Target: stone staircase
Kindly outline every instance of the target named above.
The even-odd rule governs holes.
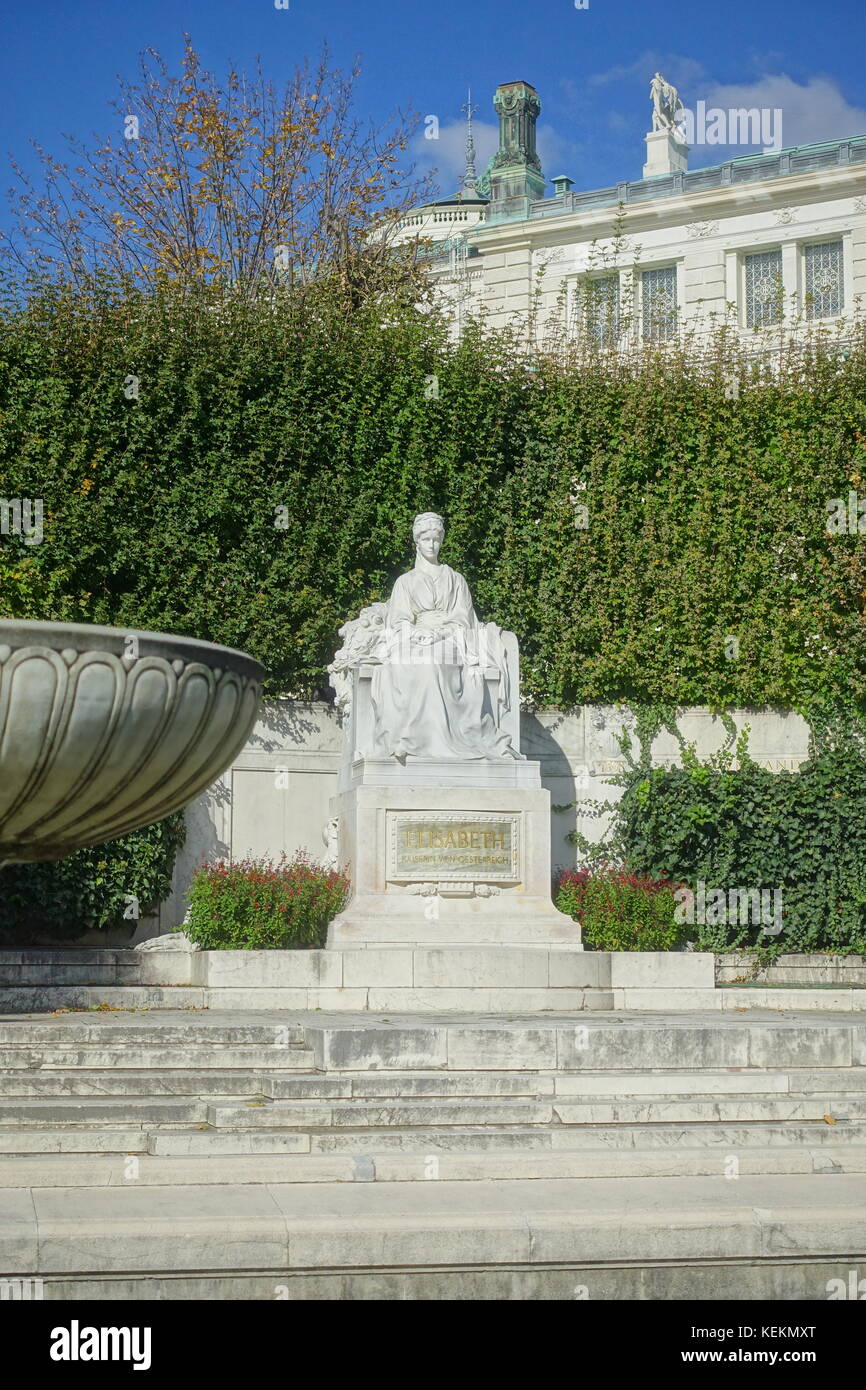
[[[828,1279],[866,1276],[866,1021],[861,1014],[591,1014],[517,1018],[118,1012],[0,1018],[0,1278],[41,1278],[48,1298],[449,1298],[825,1298]]]

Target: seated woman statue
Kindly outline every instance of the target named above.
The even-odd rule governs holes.
[[[432,511],[416,517],[412,528],[416,549],[414,569],[396,579],[384,617],[384,622],[372,659],[376,662],[371,685],[377,753],[404,761],[407,757],[437,760],[519,758],[508,733],[501,727],[501,712],[510,708],[510,682],[502,630],[493,623],[479,624],[465,578],[438,559],[444,535],[444,520]],[[499,674],[499,692],[494,709],[484,677],[491,667]]]

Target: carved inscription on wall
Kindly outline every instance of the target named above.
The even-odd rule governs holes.
[[[520,815],[487,815],[476,813],[390,811],[388,815],[388,878],[399,883],[440,878],[451,880],[499,880],[516,881],[520,878],[519,863]]]

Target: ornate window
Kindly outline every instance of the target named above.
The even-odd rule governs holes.
[[[752,328],[763,327],[781,322],[783,305],[783,268],[781,248],[745,256],[746,326]]]
[[[649,341],[665,341],[675,336],[677,313],[677,273],[675,267],[644,270],[641,275],[642,336]]]
[[[593,276],[585,282],[585,308],[587,328],[591,336],[599,347],[611,347],[617,344],[620,334],[620,308],[619,275],[616,273],[602,276]]]
[[[843,245],[840,241],[813,244],[805,246],[805,312],[807,320],[818,319],[840,315],[844,310]]]

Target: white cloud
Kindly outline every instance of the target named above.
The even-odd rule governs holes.
[[[801,85],[785,74],[763,76],[754,82],[746,84],[707,83],[700,91],[696,87],[687,95],[681,92],[681,99],[693,110],[697,99],[705,100],[707,105],[724,109],[755,108],[781,109],[781,143],[785,146],[831,141],[866,133],[866,110],[849,103],[831,78],[817,77]]]
[[[542,124],[537,129],[537,148],[543,170],[548,180],[562,174],[566,174],[574,178],[579,159],[579,147],[577,143],[562,136],[552,125]]]
[[[411,148],[420,173],[436,170],[441,198],[453,196],[462,184],[466,160],[466,121],[456,121],[448,125],[442,124],[439,129],[438,139],[430,140],[420,133],[412,139]],[[498,145],[498,124],[473,121],[476,173],[479,178]]]
[[[588,79],[588,85],[597,86],[628,80],[632,84],[644,82],[647,88],[655,72],[660,71],[664,77],[678,85],[685,85],[702,80],[705,73],[705,66],[695,59],[673,54],[662,55],[654,50],[646,50],[630,64],[614,66],[604,72],[591,74]]]
[[[611,129],[621,129],[620,120],[633,110],[635,119],[645,112],[649,129],[649,101],[641,86],[645,78],[647,86],[654,72],[658,71],[678,88],[683,103],[693,111],[698,100],[725,110],[756,107],[782,110],[782,143],[786,146],[836,140],[866,132],[866,110],[847,101],[833,78],[819,75],[804,83],[799,83],[780,70],[774,74],[767,71],[769,64],[781,62],[778,54],[752,58],[749,66],[760,73],[752,81],[738,83],[724,83],[713,79],[702,63],[688,56],[646,50],[631,63],[612,67],[589,77],[588,86],[595,87],[628,82],[628,108],[618,103],[609,120]]]

